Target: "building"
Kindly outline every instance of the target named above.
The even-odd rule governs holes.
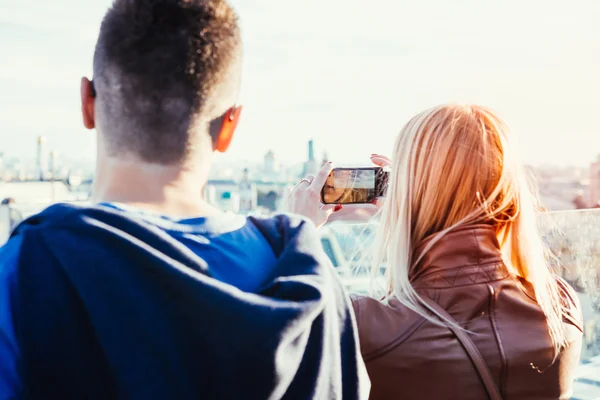
[[[54,151],[50,152],[49,165],[48,167],[51,178],[52,179],[56,179],[56,178],[59,173],[59,161],[58,152]]]
[[[314,142],[311,138],[308,143],[308,158],[304,165],[303,176],[311,175],[315,175],[318,171],[318,166],[316,161],[315,159]]]
[[[266,154],[264,158],[264,162],[263,169],[265,174],[269,176],[271,176],[275,173],[277,169],[276,160],[274,152],[270,150]]]
[[[220,197],[219,206],[220,210],[236,213],[240,212],[240,198],[239,193],[233,192],[223,192]]]
[[[589,180],[589,197],[588,202],[590,206],[594,207],[600,203],[600,154],[595,161],[590,165]]]
[[[72,192],[67,184],[62,181],[16,181],[12,182],[0,182],[0,199],[10,198],[14,199],[17,208],[26,216],[40,211],[49,205],[58,202],[70,202],[83,200],[77,194]]]
[[[245,168],[243,172],[242,178],[238,185],[239,203],[239,211],[243,213],[248,213],[254,210],[257,206],[257,192],[256,185],[250,181],[249,172],[248,168]]]
[[[47,145],[47,140],[45,136],[39,136],[37,140],[37,146],[36,169],[36,179],[41,181],[45,180],[46,175],[48,170],[48,161],[46,145]]]
[[[210,205],[214,206],[218,206],[217,199],[217,194],[215,185],[211,185],[207,184],[205,190],[205,199]]]

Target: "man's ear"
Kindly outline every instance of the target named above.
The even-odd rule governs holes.
[[[85,77],[81,78],[81,90],[80,88],[81,95],[82,117],[84,126],[88,129],[95,129],[95,99],[96,93],[92,82]]]
[[[222,118],[223,121],[219,132],[214,136],[213,146],[216,151],[223,153],[227,151],[230,145],[234,135],[239,122],[240,115],[242,110],[242,106],[234,106],[227,111]]]

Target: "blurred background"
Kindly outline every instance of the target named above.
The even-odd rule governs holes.
[[[465,102],[489,106],[503,116],[520,139],[522,157],[537,180],[543,205],[549,212],[540,224],[544,236],[562,263],[555,268],[579,290],[586,320],[584,355],[577,383],[576,399],[600,399],[600,208],[600,160],[600,130],[597,117],[600,88],[600,2],[589,0],[569,2],[550,0],[486,2],[478,0],[423,0],[416,2],[386,0],[307,0],[300,2],[269,0],[232,0],[241,18],[245,46],[244,77],[240,100],[245,112],[230,152],[218,156],[205,191],[206,199],[225,210],[247,214],[269,214],[280,210],[291,188],[306,174],[313,173],[327,160],[338,166],[367,166],[370,153],[390,154],[395,137],[408,119],[417,112],[440,103]],[[91,195],[95,157],[95,135],[83,128],[79,111],[79,78],[91,75],[93,50],[101,19],[111,0],[75,0],[35,1],[0,0],[0,235],[0,244],[6,240],[11,229],[23,218],[55,202],[88,202]],[[365,291],[368,287],[359,255],[367,249],[373,226],[334,222],[322,230],[322,244],[351,291]]]

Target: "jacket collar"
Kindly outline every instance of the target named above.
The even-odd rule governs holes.
[[[490,282],[508,277],[510,274],[502,259],[502,255],[494,226],[481,224],[460,227],[448,233],[435,243],[425,254],[411,273],[411,280],[415,287],[444,288]],[[422,242],[417,249],[416,256],[418,256],[434,237],[429,237]]]

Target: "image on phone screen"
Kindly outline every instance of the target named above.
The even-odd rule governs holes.
[[[377,167],[371,168],[336,168],[330,173],[322,191],[322,202],[325,204],[353,204],[370,203],[378,197],[382,195],[387,184],[387,177],[388,173],[381,168]]]

